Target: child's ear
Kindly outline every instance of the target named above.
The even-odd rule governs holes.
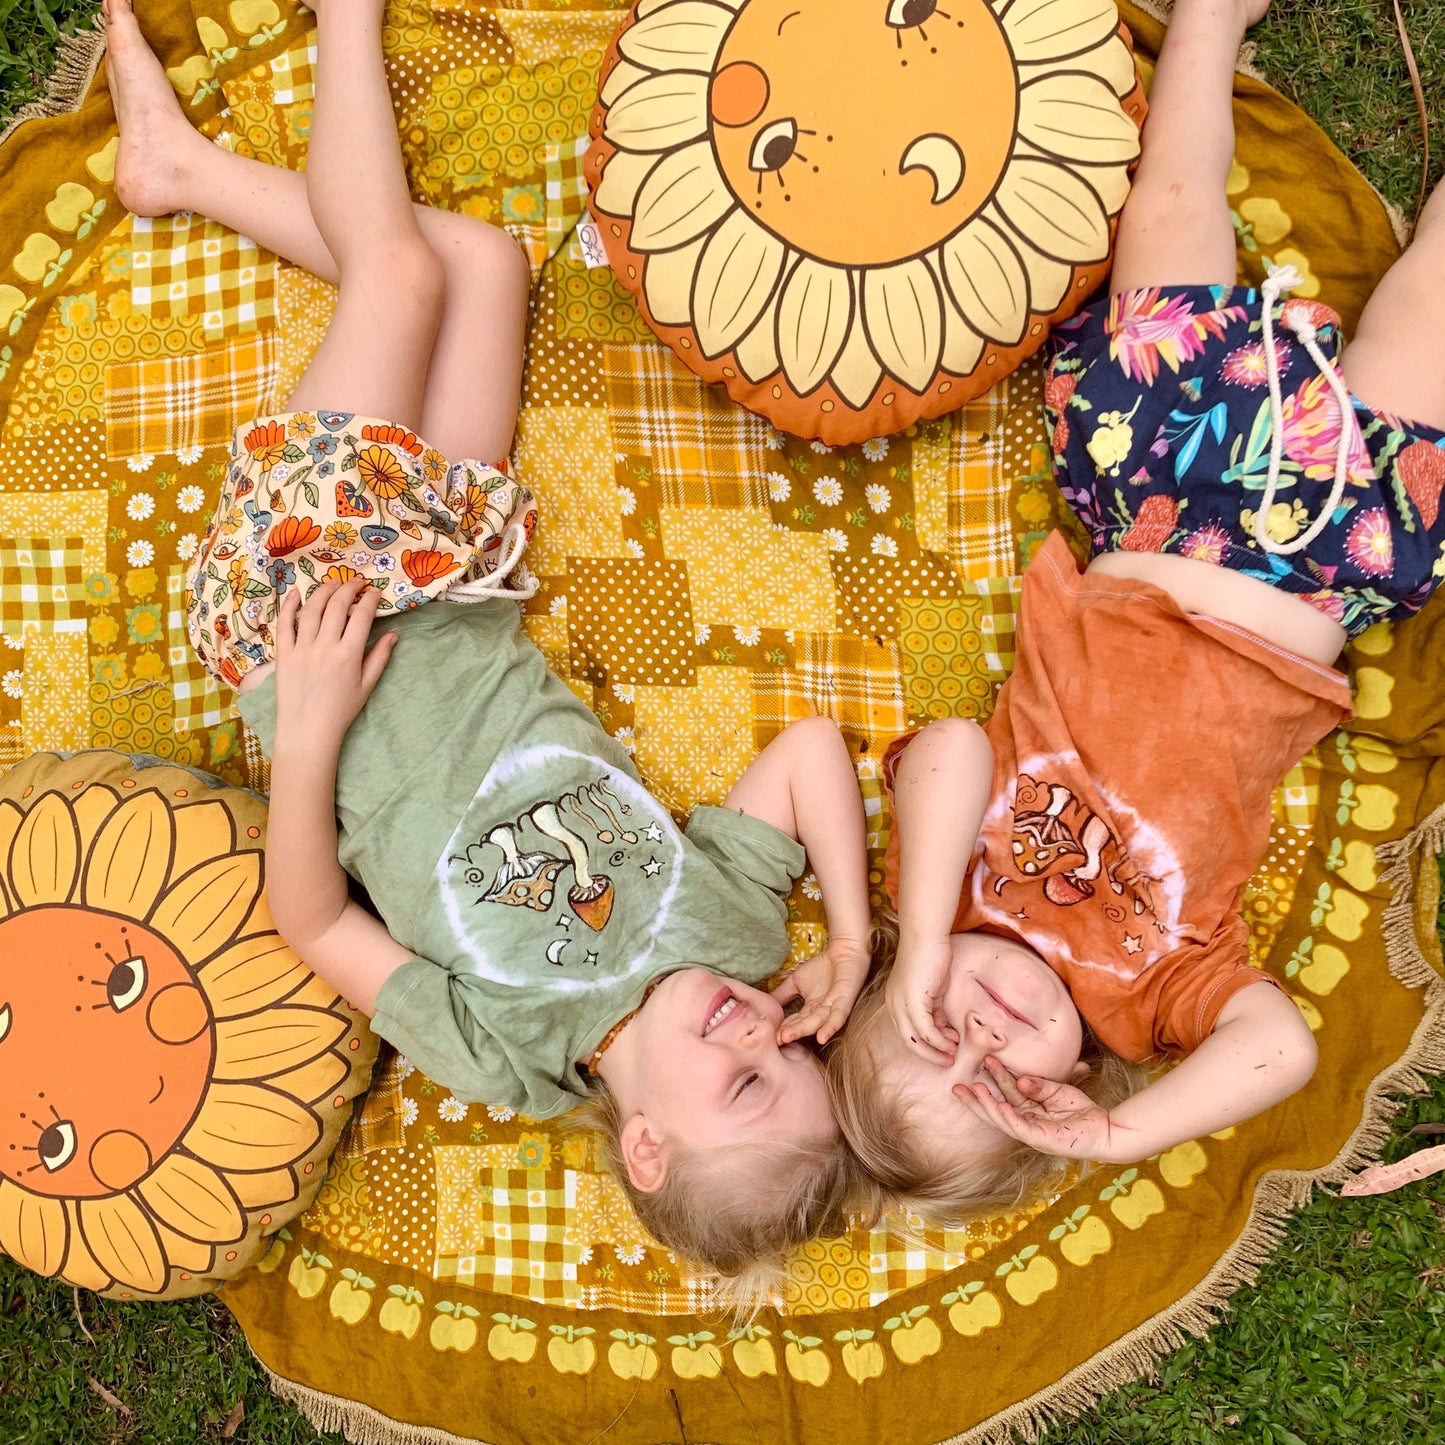
[[[635,1188],[644,1193],[657,1192],[664,1184],[667,1172],[667,1160],[662,1141],[648,1124],[643,1114],[633,1114],[623,1126],[620,1135],[621,1154],[630,1180]]]
[[[1092,1070],[1089,1064],[1079,1061],[1074,1067],[1070,1075],[1070,1083],[1076,1086],[1080,1084],[1091,1075]]]

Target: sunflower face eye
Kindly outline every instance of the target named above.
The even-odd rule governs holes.
[[[57,1121],[41,1133],[37,1148],[42,1163],[47,1171],[54,1172],[64,1167],[74,1156],[76,1149],[75,1126],[69,1121]]]
[[[790,118],[773,122],[760,131],[754,140],[749,157],[749,167],[756,172],[780,171],[794,155],[799,134],[796,121]]]
[[[937,10],[937,0],[888,0],[885,20],[888,26],[897,30],[917,28],[933,17]]]
[[[137,1002],[145,992],[148,976],[144,956],[135,956],[121,961],[113,967],[106,981],[106,991],[109,1002],[118,1013],[123,1012]]]
[[[0,1007],[0,1042],[4,1041],[10,1030],[12,1021],[12,1015],[11,1006],[7,1004]]]

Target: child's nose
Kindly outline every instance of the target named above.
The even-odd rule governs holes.
[[[1007,1042],[1005,1036],[995,1022],[989,1020],[977,1010],[969,1010],[965,1020],[970,1040],[988,1047],[999,1048]]]

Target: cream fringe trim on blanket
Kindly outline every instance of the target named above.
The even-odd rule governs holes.
[[[1419,889],[1415,869],[1429,867],[1445,847],[1444,805],[1403,838],[1376,849],[1392,895],[1381,921],[1390,969],[1405,985],[1425,989],[1425,1011],[1403,1058],[1374,1079],[1366,1093],[1361,1122],[1334,1160],[1321,1170],[1268,1172],[1259,1182],[1246,1228],[1200,1283],[1173,1306],[1128,1333],[1052,1385],[969,1430],[947,1438],[939,1445],[1007,1445],[1016,1436],[1035,1442],[1048,1426],[1089,1409],[1110,1391],[1148,1375],[1160,1357],[1205,1334],[1219,1321],[1224,1306],[1238,1289],[1253,1282],[1287,1232],[1290,1217],[1311,1201],[1315,1183],[1340,1183],[1359,1168],[1376,1162],[1400,1106],[1390,1095],[1423,1093],[1427,1074],[1445,1072],[1445,980],[1421,950],[1414,923]],[[339,1431],[358,1445],[489,1445],[475,1437],[461,1437],[441,1429],[398,1422],[371,1407],[287,1380],[262,1363],[274,1392],[297,1407],[320,1430]],[[1242,48],[1236,70],[1261,81],[1266,78],[1253,65],[1253,45]],[[1381,198],[1402,247],[1409,232],[1402,212]],[[1153,0],[1133,0],[1141,8],[1167,24],[1171,4]],[[103,36],[78,91],[83,94],[103,47]],[[43,113],[28,106],[23,115],[57,113],[64,105]]]
[[[100,15],[93,18],[91,28],[60,38],[57,65],[46,86],[44,94],[20,109],[0,133],[0,145],[23,123],[29,120],[71,113],[78,108],[90,86],[105,50],[105,38]]]

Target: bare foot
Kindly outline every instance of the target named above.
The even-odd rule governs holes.
[[[186,208],[184,177],[190,157],[210,145],[188,122],[160,63],[140,32],[128,0],[104,0],[103,9],[107,30],[106,74],[120,129],[120,144],[115,163],[115,185],[120,202],[135,215],[155,216]]]

